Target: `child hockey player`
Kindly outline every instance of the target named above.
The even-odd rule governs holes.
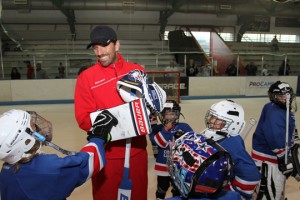
[[[53,199],[62,200],[67,198],[75,188],[83,184],[92,176],[103,168],[106,162],[104,151],[104,144],[110,141],[110,132],[113,126],[117,125],[118,120],[107,111],[104,111],[96,117],[94,124],[88,134],[88,144],[83,147],[78,153],[61,158],[56,155],[50,154],[43,154],[41,151],[42,142],[34,136],[48,135],[52,136],[52,130],[46,127],[41,127],[42,121],[34,121],[32,115],[25,111],[21,110],[11,110],[0,115],[0,159],[4,162],[0,176],[0,186],[1,200],[13,200],[11,199],[29,200],[33,199],[46,200]],[[50,130],[46,134],[44,130]],[[48,136],[45,142],[49,142]]]
[[[227,152],[219,145],[211,139],[208,139],[201,135],[193,132],[188,132],[170,144],[171,148],[167,163],[170,175],[181,194],[181,196],[170,198],[167,200],[207,200],[211,199],[220,200],[241,200],[240,194],[236,192],[223,190],[223,187],[228,184],[233,167],[231,158],[228,152]]]
[[[249,200],[252,198],[252,195],[260,179],[260,174],[253,160],[246,150],[245,145],[243,140],[239,134],[240,134],[245,124],[244,117],[244,111],[242,107],[238,104],[230,100],[223,100],[211,106],[206,115],[205,120],[207,128],[204,130],[203,135],[216,141],[227,151],[228,151],[233,161],[233,172],[229,183],[226,189],[238,192],[242,195],[244,199]]]
[[[157,200],[164,199],[167,191],[170,186],[171,179],[168,173],[168,170],[166,162],[169,151],[169,141],[171,141],[175,138],[176,139],[184,133],[192,131],[192,129],[189,125],[185,123],[179,122],[179,118],[181,113],[181,108],[177,102],[173,100],[167,100],[164,108],[160,114],[159,113],[160,120],[162,124],[157,125],[153,127],[150,136],[153,145],[157,145],[158,149],[158,153],[156,159],[155,169],[157,176],[157,185],[156,198]],[[172,192],[173,196],[179,195],[179,193],[173,186]]]
[[[284,191],[286,179],[289,175],[293,175],[293,168],[289,158],[287,164],[285,161],[285,154],[291,154],[289,150],[292,144],[295,125],[294,113],[292,111],[292,103],[295,102],[295,95],[292,89],[288,83],[277,81],[271,85],[268,91],[270,102],[265,105],[263,109],[256,129],[253,135],[252,144],[252,156],[262,175],[259,186],[256,191],[256,199],[284,199]],[[288,119],[288,152],[286,152],[286,123]],[[286,101],[286,95],[290,94],[290,102]],[[289,110],[287,110],[287,104],[288,102]],[[287,120],[287,111],[289,115]]]

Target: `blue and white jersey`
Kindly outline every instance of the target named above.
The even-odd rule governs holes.
[[[260,180],[260,173],[253,160],[247,151],[246,151],[244,142],[242,138],[238,135],[239,136],[233,136],[217,141],[230,155],[232,159],[233,163],[233,171],[229,185],[228,184],[227,189],[238,192],[246,199],[251,199],[253,193],[256,187]]]
[[[103,144],[104,146],[104,140],[97,138],[91,138],[88,144],[83,147],[79,153],[61,158],[54,154],[42,154],[35,157],[29,162],[21,165],[18,171],[15,171],[14,167],[6,163],[3,164],[0,176],[0,186],[1,200],[30,200],[34,199],[39,200],[64,200],[69,197],[73,190],[84,183],[93,175],[100,171],[104,166],[106,162]]]
[[[266,104],[263,109],[256,129],[253,135],[252,144],[252,158],[256,161],[257,165],[261,165],[262,162],[267,162],[271,163],[276,164],[278,163],[277,158],[283,158],[285,155],[286,130],[286,110],[271,102]],[[291,147],[294,135],[295,121],[294,114],[290,112],[289,118],[288,139],[288,146]]]
[[[242,200],[242,199],[239,193],[237,192],[232,191],[228,191],[222,190],[224,191],[221,191],[217,197],[210,198],[206,197],[208,198],[190,198],[184,199],[180,197],[177,197],[167,198],[164,200]]]
[[[174,135],[179,131],[183,132],[184,133],[193,131],[191,127],[186,123],[184,123],[178,122],[173,128],[168,131],[167,132],[162,124],[160,124],[153,127],[152,126],[152,131],[150,134],[150,139],[152,143],[157,145],[158,147],[158,154],[156,158],[155,170],[158,176],[169,176],[167,164],[167,157],[169,153],[169,141],[173,141]]]

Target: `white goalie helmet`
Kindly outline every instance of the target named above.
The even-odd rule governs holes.
[[[140,70],[135,70],[130,72],[117,82],[117,88],[120,95],[122,99],[126,102],[130,102],[137,99],[142,98],[143,98],[144,89],[144,85],[146,85],[147,75],[147,74]]]
[[[140,98],[144,98],[146,102],[147,108],[150,109],[151,114],[155,114],[157,112],[161,112],[163,109],[167,98],[165,97],[167,96],[165,91],[156,83],[149,80],[148,81],[148,77],[146,73],[140,70],[132,70],[127,74],[120,80],[117,83],[117,88],[120,95],[123,100],[127,103]]]
[[[15,164],[23,157],[27,155],[24,153],[31,149],[35,143],[36,139],[27,133],[28,129],[32,130],[30,126],[31,117],[29,113],[25,111],[13,109],[4,113],[0,116],[0,159],[10,164]]]
[[[204,133],[206,137],[214,139],[216,141],[229,136],[236,136],[240,134],[243,129],[245,125],[244,116],[244,110],[241,105],[238,104],[231,100],[224,100],[212,105],[210,109],[207,112],[205,119],[205,121],[207,128]],[[222,120],[223,124],[218,126],[220,127],[218,128],[214,127],[213,121],[214,122],[216,122],[216,120]]]

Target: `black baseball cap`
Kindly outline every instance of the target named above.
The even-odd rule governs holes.
[[[115,41],[117,40],[117,36],[115,32],[111,27],[107,26],[96,26],[91,32],[90,34],[90,38],[91,42],[87,45],[87,49],[88,49],[94,44],[101,44],[105,46],[109,44],[110,42]]]

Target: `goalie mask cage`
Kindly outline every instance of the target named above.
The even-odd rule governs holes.
[[[179,104],[180,102],[180,72],[178,71],[149,71],[147,72],[148,76],[148,79],[154,82],[155,82],[164,89],[167,95],[167,99],[169,99],[176,100]]]

